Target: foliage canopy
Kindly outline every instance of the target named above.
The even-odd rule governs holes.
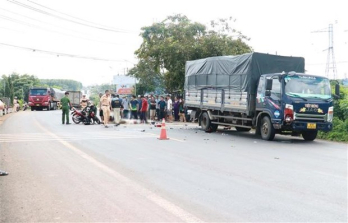
[[[143,41],[140,47],[135,53],[140,62],[128,73],[139,79],[139,83],[148,87],[147,91],[153,91],[158,84],[163,84],[165,91],[169,92],[183,90],[185,75],[185,65],[186,61],[215,56],[230,55],[236,55],[251,52],[252,48],[245,43],[249,39],[231,27],[230,23],[235,21],[231,18],[227,19],[221,19],[217,22],[213,21],[211,23],[212,30],[205,25],[195,22],[191,22],[185,15],[180,15],[169,16],[161,22],[155,23],[151,26],[143,27],[141,34]],[[218,31],[213,29],[219,29]]]

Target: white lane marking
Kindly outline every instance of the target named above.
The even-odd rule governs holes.
[[[76,147],[69,143],[65,141],[61,138],[48,130],[41,125],[41,124],[36,121],[35,124],[45,132],[53,138],[57,139],[61,144],[70,149],[83,158],[100,169],[116,178],[119,181],[131,188],[139,194],[145,197],[151,201],[172,214],[177,217],[181,219],[185,222],[203,222],[202,220],[188,212],[184,210],[180,207],[162,197],[151,191],[145,188],[128,178],[102,163],[98,161],[91,156],[83,152]]]
[[[130,134],[119,133],[119,131],[116,135],[114,131],[110,134],[106,134],[98,132],[93,132],[92,134],[87,137],[86,138],[86,134],[68,135],[63,135],[59,136],[61,140],[62,139],[70,141],[87,140],[113,139],[145,138],[150,138],[154,137],[154,136],[147,134],[140,135]],[[33,134],[29,133],[31,134],[0,134],[0,142],[26,142],[47,141],[57,141],[57,139],[52,137],[48,134],[36,134],[38,133]]]

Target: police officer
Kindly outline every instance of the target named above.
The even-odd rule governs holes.
[[[103,112],[104,125],[106,129],[107,128],[108,128],[107,124],[108,124],[110,117],[110,113],[111,101],[110,94],[109,90],[105,90],[105,94],[101,96],[100,101],[100,108]]]
[[[88,103],[88,98],[87,100],[86,95],[83,95],[83,96],[80,102],[81,107],[81,111],[82,110],[87,107]]]
[[[115,126],[118,126],[120,124],[121,118],[120,116],[122,104],[122,99],[119,98],[119,95],[115,94],[111,95],[113,96],[111,103],[111,105],[113,110],[114,116]]]
[[[70,124],[69,121],[69,112],[71,105],[70,99],[68,98],[69,92],[65,92],[65,97],[64,97],[60,100],[62,107],[62,124],[65,124],[65,116],[66,118],[66,123],[67,125]]]

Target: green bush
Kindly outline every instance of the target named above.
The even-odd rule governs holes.
[[[333,130],[331,131],[326,133],[321,131],[318,134],[318,138],[334,141],[348,142],[348,119],[347,119],[344,121],[336,117],[334,117],[333,122]]]

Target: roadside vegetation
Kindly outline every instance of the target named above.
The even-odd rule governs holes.
[[[319,132],[318,137],[319,138],[334,141],[348,142],[348,87],[346,86],[342,86],[341,84],[340,91],[340,98],[334,100],[334,113],[333,126],[333,130],[327,133],[323,132]]]

